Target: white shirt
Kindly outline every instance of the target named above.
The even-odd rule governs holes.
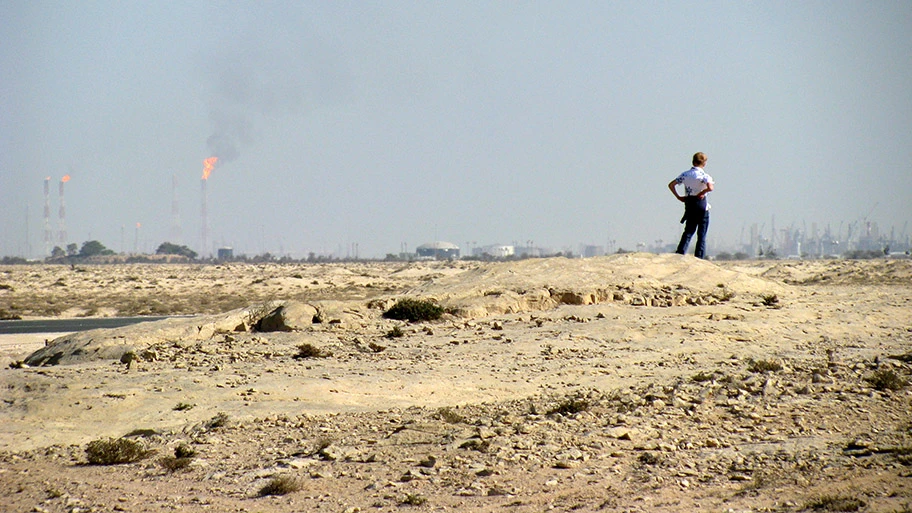
[[[712,177],[706,173],[702,168],[695,166],[679,175],[675,181],[678,184],[683,184],[685,189],[685,196],[695,196],[705,189],[705,185],[714,183]]]

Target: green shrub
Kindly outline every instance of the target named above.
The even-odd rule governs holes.
[[[86,454],[89,464],[96,465],[108,465],[130,463],[141,460],[150,455],[152,451],[147,451],[142,443],[132,440],[124,438],[116,439],[110,438],[103,440],[96,440],[89,443],[86,448]]]
[[[405,298],[398,301],[388,310],[382,315],[386,318],[398,320],[406,320],[410,322],[430,321],[439,319],[444,314],[444,309],[438,305],[428,300],[422,300]]]

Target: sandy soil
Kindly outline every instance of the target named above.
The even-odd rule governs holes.
[[[912,274],[909,260],[711,263],[680,256],[634,254],[582,260],[546,259],[504,263],[453,263],[221,266],[159,265],[0,267],[0,312],[25,318],[98,315],[201,314],[197,317],[63,336],[45,346],[43,337],[0,340],[0,501],[5,511],[393,511],[867,511],[912,511]],[[90,442],[128,436],[151,453],[133,464],[87,465]],[[441,321],[411,324],[382,318],[383,311],[401,297],[431,298],[449,310]],[[256,319],[282,305],[305,313],[287,333],[253,330]],[[263,487],[281,476],[298,489],[285,495],[261,495]],[[299,357],[305,344],[324,353],[318,357]],[[195,454],[175,465],[176,449]]]

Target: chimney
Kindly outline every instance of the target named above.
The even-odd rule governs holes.
[[[202,193],[201,200],[201,238],[200,245],[201,243],[200,256],[210,256],[209,247],[209,243],[208,239],[209,235],[208,217],[207,210],[207,181],[204,177],[201,181],[201,189]]]
[[[66,249],[67,242],[66,217],[66,211],[64,193],[64,185],[67,181],[68,175],[59,181],[59,199],[58,222],[58,244],[62,249]]]
[[[172,204],[171,213],[172,221],[171,225],[170,242],[180,245],[182,237],[182,233],[178,202],[177,193],[177,180],[176,175],[172,175]]]
[[[50,223],[50,191],[49,193],[51,177],[46,177],[44,183],[44,238],[45,252],[46,256],[50,256],[51,252],[52,234]]]

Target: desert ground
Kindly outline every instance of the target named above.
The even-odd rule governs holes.
[[[0,336],[0,510],[11,512],[223,512],[540,511],[910,512],[912,503],[912,260],[843,260],[710,262],[677,255],[626,254],[587,259],[554,258],[492,263],[452,262],[299,264],[0,266],[0,315],[25,319],[138,315],[193,315],[65,336]],[[433,302],[446,310],[439,320],[411,322],[383,317],[403,297]],[[91,450],[123,440],[141,451],[132,462],[98,465]]]

